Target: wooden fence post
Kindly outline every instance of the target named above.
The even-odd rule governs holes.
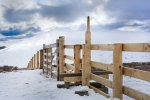
[[[86,70],[85,65],[85,44],[83,44],[82,47],[82,85],[85,86],[86,86],[86,80],[85,73],[86,75],[85,70]]]
[[[45,57],[45,54],[44,56],[45,50],[45,44],[43,44],[43,73],[45,73],[44,70],[45,72],[44,68],[45,70],[45,59],[44,61]]]
[[[47,47],[46,50],[46,64],[47,74],[48,76],[48,51],[49,51]]]
[[[34,54],[34,69],[36,69],[36,54]]]
[[[80,48],[81,50],[81,45],[74,45],[74,57],[75,61],[74,59],[75,68],[75,72],[80,72],[81,68],[80,55],[81,55]]]
[[[43,59],[44,55],[43,57],[43,51],[45,50],[41,49],[40,52],[40,62],[39,66],[40,64],[40,69],[43,69],[43,61],[44,63]]]
[[[56,40],[56,46],[57,44],[56,49],[56,54],[57,52],[56,57],[57,69],[57,81],[61,80],[59,78],[59,39]]]
[[[48,50],[47,55],[48,53],[47,58],[48,56],[47,61],[48,65],[47,63],[48,69],[47,68],[48,72],[48,76],[49,75],[53,74],[51,72],[52,68],[51,70],[52,66],[51,68],[52,64],[51,66],[52,59],[51,61],[52,55],[52,48],[48,48]],[[50,54],[50,55],[49,56],[49,54]]]
[[[32,66],[32,60],[30,60],[30,70]]]
[[[63,37],[59,37],[59,70],[60,74],[65,72],[64,67],[65,66],[64,61],[65,63],[64,54],[64,37],[62,36]]]
[[[32,70],[33,68],[33,56],[32,58]]]
[[[39,51],[37,51],[37,69],[39,69]]]
[[[114,68],[113,66],[114,70],[113,68],[113,97],[120,98],[118,99],[122,100],[123,96],[122,91],[122,77],[123,79],[122,74],[122,44],[114,44],[113,59]]]
[[[37,52],[35,55],[35,69],[37,69]]]
[[[86,66],[85,70],[86,68],[85,72],[85,76],[86,82],[85,82],[87,86],[91,85],[89,84],[91,69],[91,63],[90,65],[91,57],[91,38],[90,25],[90,18],[88,15],[87,20],[87,29],[85,37],[86,37],[85,42],[85,52],[84,50],[85,54],[85,68]]]

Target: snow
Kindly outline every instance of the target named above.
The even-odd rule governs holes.
[[[56,79],[47,78],[42,74],[40,73],[43,71],[39,70],[23,70],[25,71],[12,72],[4,73],[0,73],[0,78],[1,82],[0,87],[0,100],[112,100],[111,98],[109,98],[109,99],[102,96],[85,86],[78,86],[72,87],[69,89],[58,89],[57,86],[58,83],[63,83],[61,82],[57,82]],[[150,90],[149,92],[150,87],[150,83],[145,81],[140,80],[128,77],[124,77],[124,81],[123,84],[127,86],[131,87],[144,93],[150,94]],[[89,96],[80,96],[76,94],[74,94],[75,91],[79,91],[80,90],[86,90],[89,92]],[[133,100],[133,99],[124,95],[124,100]],[[113,100],[118,100],[120,99],[114,98]],[[111,81],[112,80],[112,76],[110,76]],[[111,94],[112,93],[111,90],[109,94]]]
[[[78,87],[73,87],[70,89],[58,89],[56,84],[61,82],[58,82],[54,79],[43,77],[45,76],[40,75],[41,71],[42,70],[26,70],[24,71],[13,72],[5,73],[0,73],[0,78],[1,82],[0,87],[0,100],[107,100],[106,98],[100,95],[87,87],[77,86]],[[75,91],[79,91],[80,90],[88,90],[89,92],[89,96],[80,96],[76,94],[74,94]]]

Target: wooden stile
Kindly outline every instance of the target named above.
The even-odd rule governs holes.
[[[122,53],[123,51],[132,52],[150,52],[150,43],[135,43],[115,44],[91,44],[90,20],[90,18],[88,15],[87,19],[87,28],[85,36],[85,44],[79,45],[80,44],[74,45],[64,45],[65,43],[65,39],[63,36],[58,38],[56,42],[57,43],[55,43],[48,45],[43,44],[43,49],[34,54],[31,60],[28,62],[27,67],[29,69],[43,68],[43,73],[47,73],[48,75],[54,73],[52,70],[57,68],[57,80],[63,80],[66,82],[65,83],[69,84],[69,82],[74,82],[78,83],[79,81],[80,85],[82,80],[82,86],[88,86],[95,90],[97,92],[104,96],[109,97],[111,96],[106,93],[108,92],[104,92],[97,87],[91,84],[90,85],[90,80],[96,81],[98,84],[103,86],[103,84],[106,89],[109,89],[106,87],[112,88],[113,90],[113,96],[114,98],[118,98],[121,100],[123,99],[123,94],[138,100],[149,100],[150,96],[149,94],[143,93],[135,89],[130,88],[132,87],[123,86],[123,75],[129,76],[132,77],[150,82],[150,72],[132,68],[127,67],[123,67],[122,62]],[[113,51],[113,64],[107,64],[99,62],[93,61],[91,61],[91,50],[96,50]],[[74,51],[74,58],[73,56],[65,55],[65,49],[73,49]],[[74,64],[69,64],[65,63],[65,59],[68,59],[74,61]],[[53,69],[52,68],[52,60],[54,63],[53,56],[57,55],[56,60],[56,65],[53,65]],[[108,74],[112,74],[113,72],[113,81],[109,80],[108,78]],[[54,52],[51,50],[56,47],[56,51]],[[81,48],[82,50],[82,59],[80,58],[81,52]],[[94,70],[96,69],[103,69],[101,70]],[[90,69],[93,68],[92,70]]]

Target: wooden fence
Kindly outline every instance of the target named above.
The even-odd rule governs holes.
[[[45,45],[44,43],[43,48],[43,61],[44,59],[43,64],[43,73],[47,73],[47,74],[52,76],[50,77],[57,77],[58,76],[57,73],[58,75],[57,71],[58,69],[56,68],[60,68],[58,66],[58,40],[56,40],[56,43],[48,45]]]
[[[56,52],[57,50],[57,66],[58,80],[64,80],[65,83],[74,82],[82,82],[83,87],[84,86],[88,86],[93,89],[97,92],[107,97],[111,96],[107,93],[92,85],[91,85],[90,81],[93,80],[105,86],[105,87],[112,88],[113,92],[113,96],[122,100],[123,98],[123,94],[138,100],[147,100],[150,98],[150,94],[146,94],[127,86],[123,85],[123,76],[128,76],[150,82],[150,72],[148,71],[144,71],[132,68],[126,67],[123,66],[122,57],[122,53],[125,52],[150,52],[150,43],[136,43],[126,44],[122,43],[112,44],[91,44],[91,43],[90,21],[89,17],[88,16],[87,23],[87,29],[85,39],[85,44],[65,45],[65,38],[60,36],[56,43],[55,47],[57,47]],[[35,55],[30,61],[28,65],[28,68],[33,68],[37,65],[36,69],[37,68],[41,68],[42,65],[44,72],[43,70],[44,73],[46,68],[48,74],[49,68],[47,63],[51,63],[53,61],[52,58],[53,53],[52,52],[51,47],[52,46],[48,46],[44,45],[42,50]],[[101,62],[93,61],[91,59],[91,51],[93,50],[106,51],[112,51],[113,53],[113,64],[106,64]],[[67,49],[72,49],[74,53],[74,56],[72,56],[68,55],[65,51]],[[74,62],[73,64],[69,64],[64,60],[66,59],[70,60]],[[108,74],[112,74],[113,76],[113,80],[111,81],[108,76]],[[43,58],[40,57],[40,59],[36,61],[35,59],[39,57],[39,53],[41,56],[43,53]],[[47,49],[51,49],[49,51],[52,54],[49,54]],[[51,69],[50,73],[52,73],[52,67]],[[97,69],[95,70],[92,69]]]
[[[27,68],[32,69],[38,69],[42,68],[43,63],[42,65],[43,61],[41,56],[43,53],[43,51],[41,50],[39,51],[35,54],[33,56],[30,60],[27,66]]]

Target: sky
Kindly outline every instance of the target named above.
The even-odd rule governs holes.
[[[0,48],[5,48],[0,50],[0,66],[5,65],[12,65],[22,67],[26,67],[28,62],[31,58],[37,51],[41,49],[43,44],[48,44],[53,43],[61,36],[65,36],[65,44],[85,44],[85,37],[87,16],[90,16],[91,22],[91,28],[92,42],[97,44],[106,43],[112,44],[113,43],[150,43],[150,8],[149,3],[150,5],[150,0],[0,0]],[[149,61],[150,55],[145,53],[140,60],[141,56],[135,57],[128,57],[127,61]]]
[[[91,26],[93,31],[98,31],[100,32],[104,30],[108,31],[111,35],[113,30],[114,31],[120,32],[120,34],[127,34],[124,32],[129,32],[131,33],[136,32],[140,33],[141,32],[146,34],[150,34],[150,5],[149,7],[150,1],[148,0],[94,0],[0,0],[0,46],[5,46],[13,44],[21,41],[25,39],[30,38],[43,33],[45,31],[55,30],[60,29],[64,30],[65,29],[77,31],[83,31],[83,33],[86,29],[86,16],[90,16],[91,18]]]

